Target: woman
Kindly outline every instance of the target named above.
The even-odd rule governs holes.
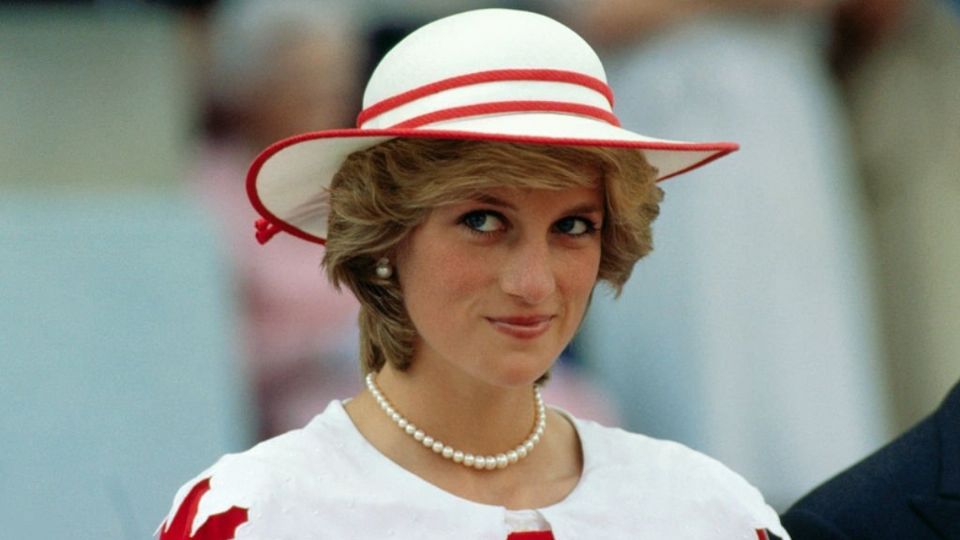
[[[578,35],[553,20],[529,13],[500,9],[468,12],[437,21],[411,34],[383,59],[368,84],[358,129],[311,133],[279,142],[265,151],[252,166],[247,190],[259,212],[258,239],[263,243],[280,231],[327,245],[324,264],[333,283],[349,287],[360,300],[361,358],[367,389],[349,401],[333,403],[307,426],[223,459],[180,489],[159,538],[549,538],[767,538],[767,529],[786,538],[775,514],[748,483],[716,462],[681,446],[588,423],[542,405],[538,387],[580,324],[598,278],[618,289],[650,246],[650,229],[661,195],[655,181],[687,170],[735,150],[731,143],[694,144],[660,141],[619,129],[599,60]]]

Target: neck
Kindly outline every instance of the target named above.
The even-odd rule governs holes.
[[[464,451],[479,454],[496,454],[511,449],[528,437],[535,423],[536,415],[532,386],[500,387],[482,383],[452,374],[428,373],[424,370],[412,367],[407,373],[398,371],[386,365],[377,376],[376,382],[385,396],[401,414],[428,434]]]

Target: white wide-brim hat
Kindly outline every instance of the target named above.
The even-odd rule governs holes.
[[[413,32],[387,53],[374,71],[365,91],[357,128],[311,132],[284,139],[268,147],[253,161],[247,177],[248,196],[263,218],[257,222],[257,239],[263,244],[279,230],[321,244],[325,242],[328,215],[327,188],[348,155],[396,137],[459,139],[638,149],[658,172],[658,181],[683,173],[737,150],[737,144],[728,142],[683,142],[653,138],[621,128],[613,110],[613,96],[597,53],[576,33],[551,18],[534,13],[504,9],[483,9],[454,15],[432,22]]]

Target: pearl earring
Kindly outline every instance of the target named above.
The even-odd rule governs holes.
[[[382,279],[389,279],[393,274],[393,268],[390,263],[388,258],[384,257],[377,261],[375,272],[377,276]]]

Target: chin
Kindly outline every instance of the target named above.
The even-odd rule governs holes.
[[[555,356],[546,361],[542,358],[531,358],[526,355],[508,355],[498,367],[496,378],[496,385],[514,388],[531,386],[545,374],[554,364]]]

